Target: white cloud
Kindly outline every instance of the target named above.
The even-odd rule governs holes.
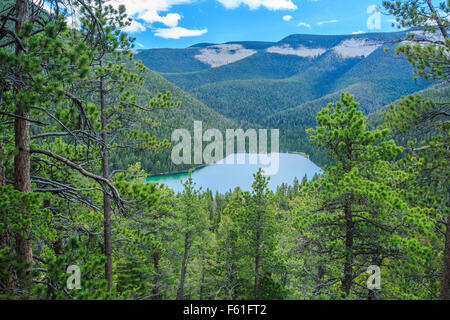
[[[165,12],[169,10],[172,6],[176,5],[187,4],[195,2],[197,0],[111,0],[110,2],[116,6],[122,5],[121,4],[126,6],[127,12],[130,16],[132,16],[145,13],[147,11]]]
[[[181,27],[173,27],[171,28],[162,28],[156,29],[154,35],[165,39],[179,39],[183,37],[189,37],[200,36],[204,34],[208,31],[207,29],[197,30],[191,30]]]
[[[170,13],[165,16],[161,16],[155,11],[146,11],[137,15],[137,18],[146,22],[151,23],[157,22],[162,23],[167,26],[170,27],[174,27],[178,26],[178,23],[181,18],[180,14],[176,13]]]
[[[155,36],[167,39],[179,39],[183,37],[189,37],[200,36],[206,33],[208,29],[194,30],[178,26],[182,16],[178,13],[168,13],[164,15],[160,12],[166,12],[176,5],[195,3],[198,0],[110,0],[117,7],[122,4],[126,6],[127,14],[134,19],[132,25],[124,29],[124,31],[132,33],[145,31],[147,28],[142,22],[149,24],[158,23],[163,24],[169,28],[157,28],[152,30]]]
[[[124,28],[123,27],[123,31],[129,33],[133,33],[142,32],[146,30],[146,27],[139,22],[135,20],[132,20],[130,25]]]
[[[335,20],[330,20],[318,22],[317,25],[322,25],[326,24],[335,23],[339,22],[339,20],[333,19]]]
[[[360,34],[364,34],[365,32],[361,30],[357,31],[351,33],[355,35]]]
[[[33,0],[32,3],[38,7],[40,7],[46,11],[50,13],[51,11],[52,13],[52,8],[49,3],[40,1],[38,0]]]
[[[257,9],[261,7],[265,7],[266,9],[275,10],[296,10],[298,7],[290,0],[217,0],[224,6],[229,9],[233,9],[238,7],[244,4],[248,6],[252,10]]]
[[[178,26],[182,17],[180,13],[169,12],[173,6],[194,3],[200,0],[109,0],[109,3],[116,7],[120,5],[125,5],[127,14],[135,20],[131,25],[123,30],[131,33],[138,32],[142,32],[152,27],[151,24],[160,23],[169,28],[159,28],[153,29],[155,36],[171,39],[178,39],[182,37],[193,36],[198,36],[207,32],[207,29],[193,30]],[[298,8],[293,2],[293,0],[217,0],[226,8],[231,9],[236,8],[242,5],[246,5],[252,10],[262,7],[271,10],[295,10]],[[289,21],[293,18],[290,16],[286,16],[282,18],[286,21]]]
[[[297,26],[302,27],[306,27],[310,29],[312,29],[311,25],[307,23],[303,22],[301,22],[297,24]]]
[[[146,21],[144,22],[151,23],[158,22],[163,24],[169,27],[173,27],[177,26],[179,21],[181,18],[180,14],[176,13],[169,13],[164,16],[160,15],[159,12],[165,12],[169,10],[173,5],[186,4],[194,2],[196,0],[110,0],[117,8],[120,5],[125,5],[128,15],[136,19]]]

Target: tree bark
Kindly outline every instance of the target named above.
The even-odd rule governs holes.
[[[254,289],[254,299],[257,300],[259,299],[259,295],[260,279],[259,274],[260,270],[260,263],[261,259],[259,253],[255,258],[255,270]]]
[[[153,300],[161,300],[161,295],[159,289],[159,283],[160,279],[159,275],[160,275],[159,263],[161,255],[161,251],[157,250],[153,255],[153,262],[155,274],[155,277],[153,281],[153,287],[152,292],[153,296]]]
[[[111,223],[111,199],[107,190],[107,185],[103,184],[103,198],[104,220],[104,244],[106,261],[105,266],[105,275],[108,285],[108,291],[110,291],[113,285],[112,276],[112,246]],[[102,177],[109,180],[109,159],[108,144],[107,125],[106,104],[105,81],[103,75],[100,78],[100,92],[101,114],[101,123],[102,129],[101,134],[102,144]],[[100,64],[102,71],[104,68],[104,62],[103,57],[100,60]]]
[[[205,255],[203,252],[202,257],[202,263],[201,280],[199,294],[199,300],[204,300],[204,288],[206,268],[205,267]]]
[[[178,290],[177,295],[177,300],[183,300],[184,298],[184,288],[185,278],[187,267],[187,262],[189,247],[189,234],[185,234],[184,254],[182,262],[182,266],[181,270],[180,281]]]
[[[444,260],[442,272],[441,288],[440,297],[441,300],[450,300],[450,214],[447,219],[446,238],[445,242],[444,255]]]
[[[2,162],[0,162],[0,186],[4,186],[6,185],[6,181],[4,167],[4,163]],[[2,151],[2,149],[1,140],[0,142],[0,155]]]
[[[31,193],[30,160],[30,122],[28,121],[29,115],[24,105],[18,104],[15,111],[16,118],[15,119],[15,145],[17,152],[14,161],[14,166],[15,188],[24,193]],[[18,255],[18,260],[21,265],[28,265],[23,276],[25,281],[31,274],[31,265],[33,261],[32,246],[30,231],[31,226],[26,224],[16,235],[16,251]],[[25,0],[16,0],[16,34],[20,34],[24,25],[29,19],[29,1]],[[16,44],[16,55],[20,55],[23,51],[22,47]],[[17,88],[18,91],[24,88]]]
[[[260,283],[260,273],[261,257],[260,252],[261,230],[261,212],[259,212],[258,215],[257,227],[256,238],[256,243],[257,249],[256,247],[255,264],[255,269],[254,288],[254,299],[257,300],[259,299]]]
[[[52,247],[56,257],[61,256],[63,247],[62,238],[58,236],[55,242],[53,242]],[[45,199],[47,200],[44,200],[44,209],[52,210],[50,209],[51,205],[51,201],[49,199]],[[55,229],[57,232],[61,231],[61,228],[59,227],[55,227]]]
[[[344,256],[345,256],[344,267],[344,275],[342,283],[342,290],[345,294],[346,298],[349,295],[352,287],[353,277],[353,246],[354,230],[354,226],[351,209],[349,205],[347,204],[344,209],[345,218],[346,222],[345,247],[345,251]]]
[[[436,17],[435,19],[440,30],[444,38],[448,38],[448,33],[446,27],[444,26],[440,17],[437,13],[432,3],[431,4],[431,0],[426,0],[431,12],[436,15]]]
[[[12,291],[14,284],[13,279],[14,271],[10,265],[6,268],[9,270],[8,275],[0,279],[0,285],[2,289]],[[6,224],[4,230],[0,230],[0,249],[4,249],[8,246],[10,253],[12,248],[11,237],[10,233]],[[6,182],[4,168],[4,163],[0,162],[0,187],[6,185]],[[2,150],[1,142],[0,143],[0,154]]]

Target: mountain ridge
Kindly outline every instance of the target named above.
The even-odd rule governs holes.
[[[367,116],[404,96],[423,90],[432,85],[428,81],[413,81],[412,68],[406,59],[395,55],[395,46],[403,41],[411,30],[394,32],[381,32],[345,35],[324,35],[298,34],[290,35],[277,42],[240,41],[217,44],[204,43],[195,45],[185,49],[159,49],[140,51],[135,58],[140,59],[150,68],[172,83],[220,114],[238,123],[252,123],[256,126],[267,126],[280,129],[281,141],[281,150],[307,152],[320,165],[321,157],[310,144],[304,132],[305,128],[315,126],[315,115],[330,102],[339,98],[340,92],[350,91],[361,104],[361,108]],[[167,60],[178,60],[174,63],[162,67]],[[164,59],[159,59],[157,54],[164,55]]]

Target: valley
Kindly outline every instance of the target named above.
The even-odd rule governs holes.
[[[327,157],[319,150],[311,145],[304,130],[315,125],[316,113],[329,103],[337,100],[341,92],[350,92],[354,95],[365,115],[369,116],[404,96],[430,87],[433,83],[422,80],[414,81],[411,76],[412,68],[407,61],[396,56],[394,47],[407,37],[408,31],[388,33],[371,33],[352,35],[323,36],[302,34],[289,36],[276,43],[266,42],[234,42],[222,44],[200,44],[184,49],[162,49],[140,50],[134,57],[143,61],[145,65],[181,89],[188,95],[232,122],[232,127],[276,128],[280,130],[280,149],[286,152],[305,152],[320,166],[328,163]]]
[[[150,308],[174,320],[196,315],[216,318],[260,315],[280,320],[287,306],[303,311],[297,300],[450,300],[450,20],[450,2],[403,0],[386,0],[374,5],[371,0],[326,1],[298,0],[160,0],[156,1],[96,0],[1,0],[0,5],[0,301],[75,300],[154,300]],[[290,300],[276,309],[273,300]],[[169,304],[161,300],[179,300]]]
[[[263,170],[269,166],[259,160],[251,161],[251,157],[258,157],[257,155],[245,154],[243,163],[238,163],[237,158],[243,155],[235,154],[231,154],[219,162],[197,169],[192,172],[192,178],[196,184],[195,188],[205,191],[210,191],[214,194],[219,193],[224,194],[228,192],[232,192],[235,188],[239,188],[245,191],[250,191],[252,187],[253,176],[261,167]],[[270,180],[268,186],[270,190],[275,191],[283,185],[293,185],[296,180],[298,184],[305,177],[305,181],[310,180],[316,175],[323,173],[321,169],[309,160],[300,155],[292,154],[276,154],[278,170],[276,174],[269,175]],[[177,193],[183,192],[184,188],[183,184],[189,176],[187,172],[167,175],[149,177],[146,182],[163,184]],[[276,155],[271,155],[272,159]]]

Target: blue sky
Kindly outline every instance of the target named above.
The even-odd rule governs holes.
[[[249,40],[258,41],[278,41],[291,34],[349,34],[357,32],[382,32],[396,30],[391,26],[393,18],[384,14],[384,8],[377,17],[375,6],[381,7],[382,0],[113,0],[114,2],[126,4],[128,13],[135,19],[132,26],[127,30],[132,36],[137,38],[138,48],[178,48],[187,47],[200,42],[221,43],[225,42]]]

